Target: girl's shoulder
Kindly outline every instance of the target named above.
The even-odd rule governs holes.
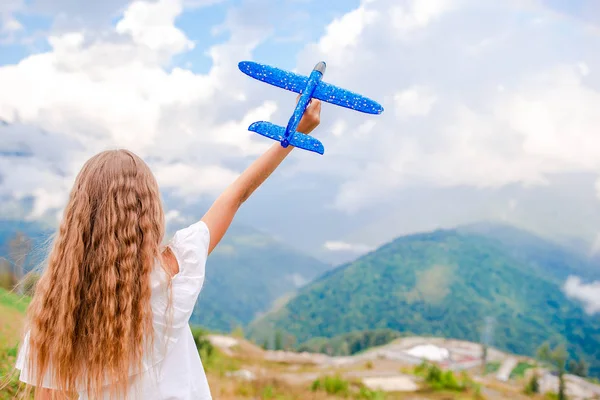
[[[176,231],[168,246],[177,264],[175,277],[179,275],[186,275],[198,273],[200,268],[203,274],[204,265],[208,256],[208,252],[210,241],[210,233],[207,225],[202,220]]]

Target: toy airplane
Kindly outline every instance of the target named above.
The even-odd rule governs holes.
[[[287,90],[301,94],[293,114],[289,120],[286,128],[264,121],[253,122],[248,129],[269,138],[279,141],[284,148],[290,145],[324,155],[324,145],[314,137],[295,131],[311,99],[315,98],[319,100],[358,111],[371,114],[379,114],[383,113],[383,107],[376,102],[363,96],[321,81],[326,68],[325,62],[318,62],[308,77],[300,75],[273,67],[249,61],[243,61],[238,64],[239,69],[244,73],[256,79]]]

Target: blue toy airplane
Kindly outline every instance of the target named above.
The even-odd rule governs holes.
[[[308,77],[300,75],[273,67],[249,61],[243,61],[238,64],[239,69],[244,73],[256,79],[287,90],[301,94],[293,114],[289,120],[286,128],[264,121],[253,122],[248,129],[269,138],[279,141],[284,148],[290,145],[324,155],[324,147],[320,141],[311,136],[295,131],[306,108],[312,98],[369,114],[379,114],[383,113],[383,107],[376,102],[363,96],[321,81],[326,68],[325,62],[318,62]]]

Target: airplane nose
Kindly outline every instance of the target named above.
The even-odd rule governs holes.
[[[315,65],[314,70],[321,72],[321,74],[324,74],[326,69],[326,64],[324,61],[320,61]]]

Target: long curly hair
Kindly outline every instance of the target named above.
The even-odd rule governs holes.
[[[125,150],[113,150],[100,153],[88,160],[76,178],[64,215],[47,260],[47,266],[38,283],[28,313],[28,328],[30,332],[30,349],[28,365],[37,377],[36,387],[40,387],[44,376],[49,372],[53,382],[64,395],[84,390],[90,398],[98,398],[107,382],[111,382],[110,392],[117,396],[125,394],[128,389],[128,378],[131,368],[141,367],[144,352],[152,347],[147,340],[152,341],[152,320],[150,274],[158,258],[163,265],[160,249],[164,234],[164,216],[157,182],[145,162],[133,153]]]

